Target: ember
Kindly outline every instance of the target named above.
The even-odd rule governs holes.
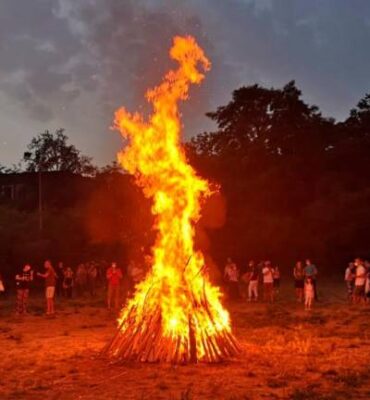
[[[153,250],[153,264],[151,270],[143,281],[137,285],[135,295],[121,312],[116,335],[105,351],[110,357],[122,360],[136,360],[146,362],[164,361],[178,363],[203,361],[216,362],[235,355],[239,352],[239,347],[231,331],[229,315],[220,302],[221,294],[219,289],[211,284],[205,271],[204,257],[201,252],[194,249],[194,225],[200,216],[201,202],[212,194],[207,181],[199,177],[187,161],[180,143],[180,123],[178,101],[187,99],[190,83],[199,84],[205,77],[198,67],[206,71],[210,68],[210,62],[192,37],[175,37],[169,56],[180,64],[178,69],[169,71],[160,85],[148,91],[146,96],[154,111],[147,121],[138,113],[131,114],[121,107],[115,114],[115,126],[130,143],[119,155],[119,161],[124,168],[136,176],[137,184],[141,186],[145,195],[153,199],[152,212],[156,217],[155,227],[157,236]]]

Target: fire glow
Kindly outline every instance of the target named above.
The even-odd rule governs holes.
[[[217,362],[237,354],[240,348],[232,334],[229,313],[222,307],[220,290],[211,284],[206,273],[203,253],[194,249],[195,224],[200,217],[201,204],[211,193],[208,182],[197,175],[195,171],[188,163],[180,141],[181,126],[178,105],[178,101],[187,99],[190,84],[199,84],[204,78],[202,71],[210,70],[210,62],[192,37],[175,37],[170,53],[171,58],[179,63],[178,68],[167,73],[160,85],[147,91],[146,98],[153,108],[153,112],[146,121],[140,113],[131,114],[121,107],[115,114],[115,126],[129,143],[117,157],[123,168],[135,175],[137,184],[141,187],[145,196],[152,199],[152,212],[155,217],[156,240],[153,249],[153,264],[145,279],[137,285],[134,297],[130,299],[120,314],[117,333],[105,351],[110,357],[122,360],[132,360],[152,362],[163,361],[181,363],[202,361]]]

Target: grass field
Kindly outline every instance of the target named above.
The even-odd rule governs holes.
[[[354,306],[346,304],[344,286],[332,286],[321,284],[321,300],[311,312],[304,311],[301,305],[294,303],[292,287],[283,288],[284,297],[273,305],[244,303],[228,304],[232,317],[235,334],[243,346],[243,352],[239,358],[219,365],[198,365],[180,366],[127,363],[119,365],[110,365],[108,361],[99,357],[99,352],[115,332],[115,316],[104,309],[103,300],[80,300],[62,301],[58,303],[56,317],[50,318],[43,315],[43,298],[34,298],[31,302],[30,315],[20,318],[14,316],[13,309],[14,303],[13,298],[0,302],[0,399],[95,399],[176,399],[180,400],[201,399],[286,399],[299,400],[370,399],[370,305]]]

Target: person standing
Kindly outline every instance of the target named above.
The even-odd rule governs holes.
[[[318,301],[317,281],[317,277],[318,273],[317,267],[312,263],[310,259],[306,259],[306,265],[304,271],[305,278],[309,278],[308,277],[312,278],[312,282],[314,287],[314,295],[315,301]]]
[[[72,297],[73,288],[74,284],[74,275],[73,271],[71,267],[68,267],[64,269],[63,286],[63,293],[65,298],[71,299]]]
[[[258,288],[259,274],[258,269],[254,261],[252,260],[249,262],[248,275],[249,280],[248,285],[248,300],[249,302],[258,300]]]
[[[111,309],[113,303],[116,310],[119,306],[120,294],[120,287],[121,281],[123,277],[121,269],[117,267],[116,262],[112,262],[111,267],[109,267],[106,273],[106,277],[108,282],[108,290],[107,303],[108,309]]]
[[[315,290],[314,289],[313,279],[311,276],[306,278],[304,286],[305,307],[306,310],[311,310],[314,299]]]
[[[296,297],[297,301],[301,303],[303,301],[304,297],[304,271],[303,266],[301,261],[297,261],[297,262],[294,268],[293,272],[295,283],[295,289]]]
[[[363,262],[361,259],[357,258],[355,261],[355,268],[356,266],[355,274],[354,299],[354,303],[359,303],[364,300],[365,291],[366,275],[366,270],[364,266]]]
[[[17,296],[16,314],[18,315],[27,314],[27,309],[29,294],[30,286],[33,279],[33,272],[30,265],[26,264],[23,268],[21,273],[16,275],[15,280],[16,280]]]
[[[274,299],[273,280],[273,272],[274,272],[270,261],[266,261],[262,270],[263,277],[264,295],[264,300],[273,303]]]
[[[226,282],[228,293],[230,299],[237,299],[239,296],[239,273],[238,269],[236,265],[232,260],[231,258],[228,258],[225,266],[224,273],[224,278]]]
[[[44,262],[45,273],[37,273],[37,275],[45,280],[45,286],[46,308],[46,315],[54,315],[55,313],[54,301],[55,293],[55,289],[57,276],[55,271],[49,259]]]
[[[345,271],[345,279],[347,290],[347,298],[349,302],[352,302],[353,300],[354,280],[355,278],[355,267],[353,262],[350,262],[347,267]]]

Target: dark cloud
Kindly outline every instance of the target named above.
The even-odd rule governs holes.
[[[210,127],[204,113],[228,101],[234,88],[258,82],[262,84],[280,86],[295,78],[307,101],[318,104],[325,113],[340,118],[345,118],[349,110],[370,87],[370,55],[367,50],[370,39],[370,2],[366,0],[349,1],[345,0],[178,0],[31,0],[0,0],[0,95],[27,112],[31,120],[51,123],[75,120],[76,131],[83,132],[85,127],[75,119],[80,115],[82,121],[88,121],[87,130],[96,124],[95,137],[102,134],[102,127],[109,126],[114,109],[122,105],[134,111],[145,103],[143,97],[147,88],[156,85],[164,73],[172,64],[167,53],[175,34],[191,34],[195,36],[212,61],[212,69],[202,87],[191,90],[192,99],[182,106],[187,134],[193,134]],[[103,159],[113,158],[114,150],[99,156],[88,139],[84,151]]]
[[[172,64],[168,56],[168,51],[172,43],[172,39],[175,35],[192,34],[209,50],[212,48],[203,32],[201,20],[194,11],[179,7],[180,1],[175,9],[170,2],[150,2],[132,1],[118,2],[114,0],[108,0],[104,2],[97,1],[82,2],[71,9],[70,16],[75,24],[82,24],[82,35],[84,44],[96,56],[102,103],[109,115],[122,103],[131,109],[145,105],[144,95],[147,89],[157,84]],[[193,114],[192,119],[188,118],[189,124],[195,132],[195,125],[198,119],[203,117],[208,105],[207,101],[209,97],[205,91],[199,91],[195,102],[185,106],[184,111],[185,115]],[[207,84],[210,88],[212,79]]]
[[[52,119],[55,100],[62,101],[67,101],[75,90],[67,87],[74,84],[73,69],[69,64],[82,48],[78,37],[70,30],[68,20],[59,15],[58,2],[41,0],[23,1],[2,0],[0,7],[0,89],[15,100],[35,118],[44,121]]]
[[[339,118],[345,117],[349,109],[364,93],[370,86],[369,72],[370,62],[370,54],[365,50],[370,39],[370,2],[361,0],[354,3],[343,0],[313,0],[308,2],[303,0],[276,0],[264,3],[264,7],[258,7],[259,2],[234,0],[227,2],[218,0],[212,1],[202,2],[204,9],[209,9],[208,28],[212,42],[217,43],[222,54],[226,54],[238,73],[238,82],[248,84],[254,81],[270,85],[280,85],[292,79],[296,79],[307,99],[318,104],[325,112]],[[220,21],[219,16],[224,16]]]

